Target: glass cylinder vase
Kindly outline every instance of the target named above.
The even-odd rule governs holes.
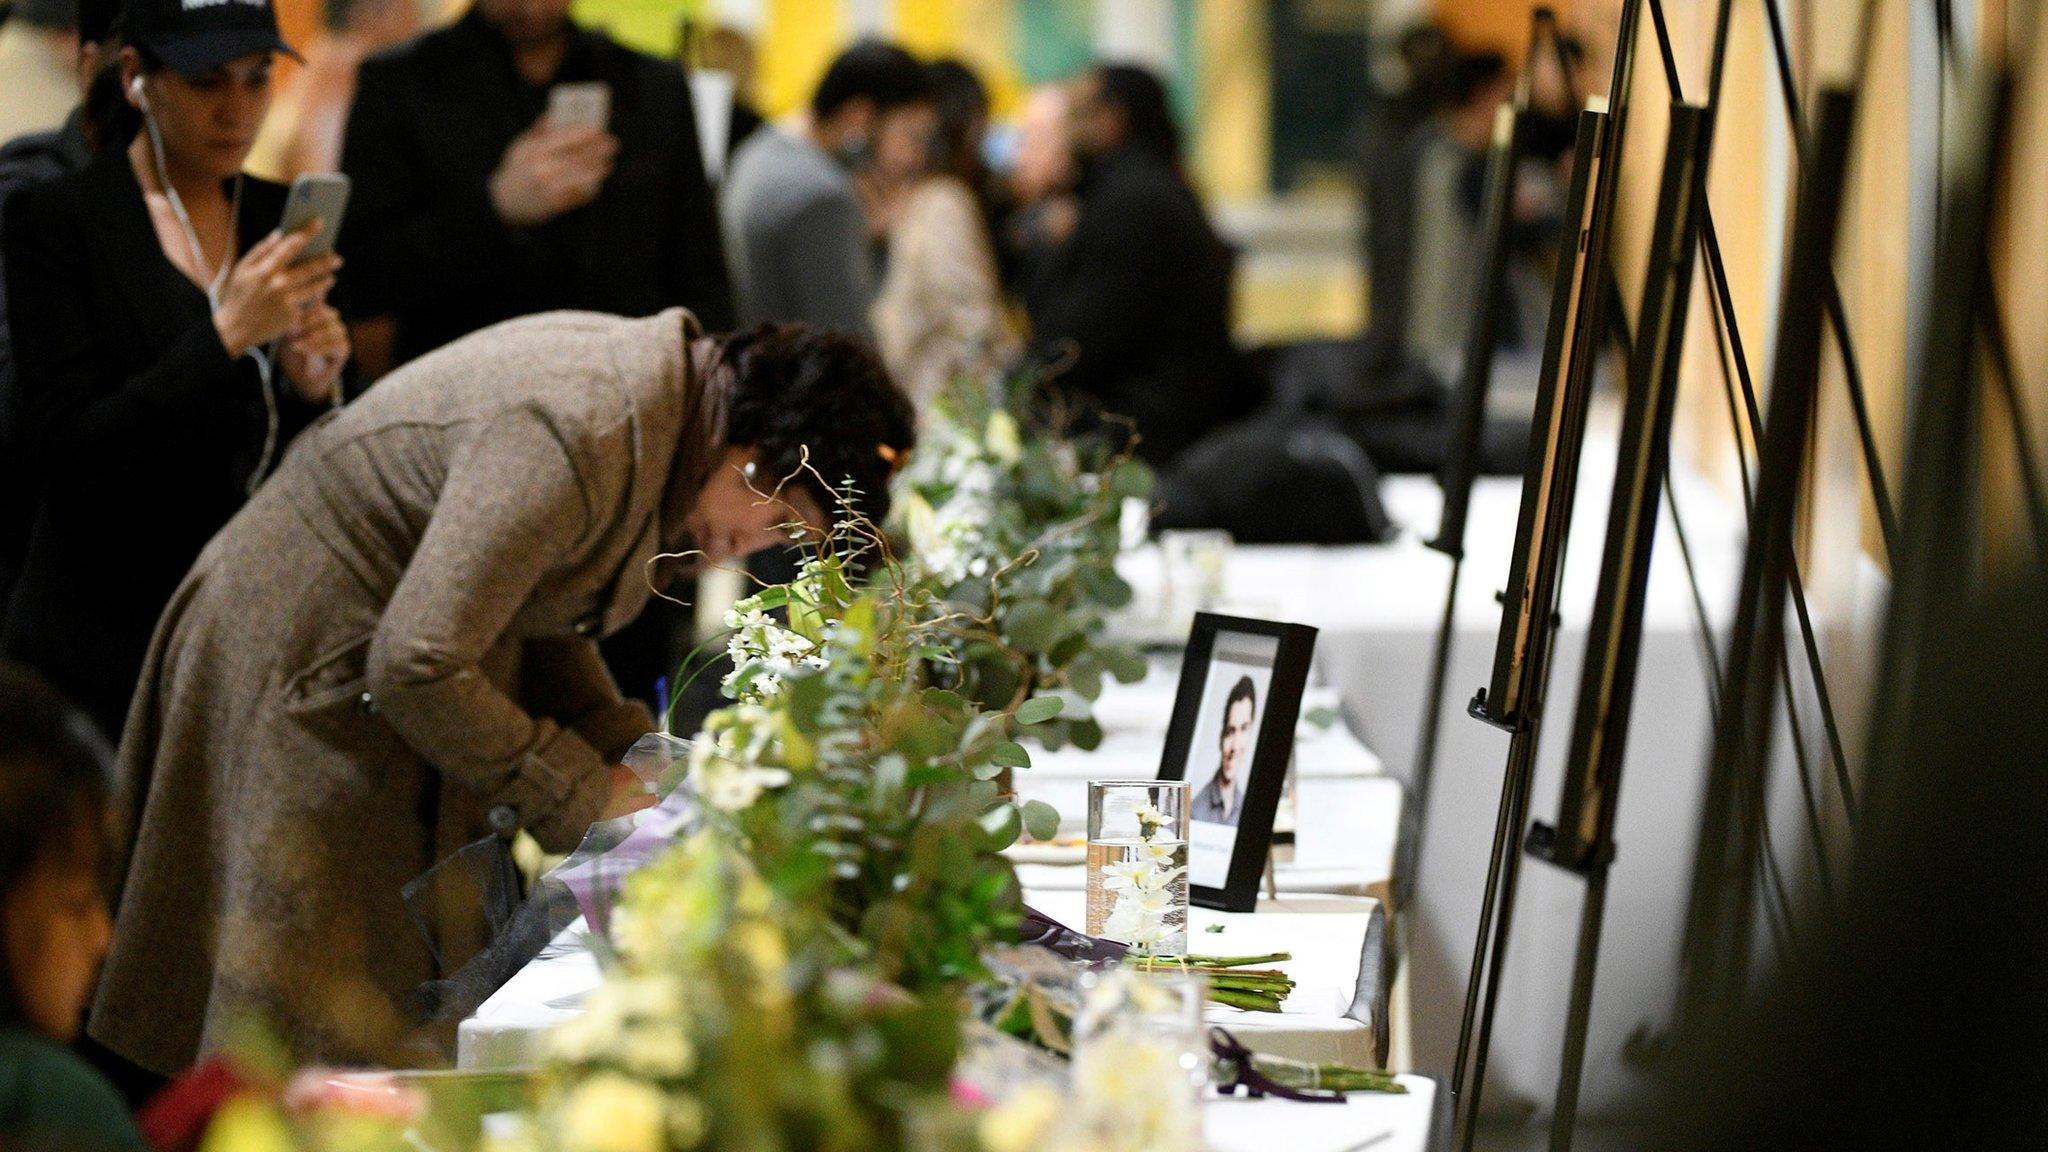
[[[1084,977],[1073,1033],[1072,1086],[1076,1106],[1072,1120],[1080,1138],[1073,1146],[1113,1149],[1117,1152],[1193,1152],[1202,1145],[1201,1105],[1212,1065],[1202,1013],[1206,1002],[1206,978],[1183,970],[1151,972],[1125,967]]]
[[[1185,953],[1189,903],[1188,852],[1189,784],[1185,781],[1149,780],[1141,781],[1097,781],[1089,783],[1086,881],[1088,934],[1127,943],[1135,953],[1157,956],[1178,956]]]

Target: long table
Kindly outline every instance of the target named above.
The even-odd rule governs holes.
[[[1374,1025],[1357,1018],[1354,1008],[1371,939],[1384,928],[1376,902],[1364,897],[1300,895],[1265,901],[1257,913],[1236,915],[1195,910],[1191,938],[1208,951],[1291,951],[1297,959],[1283,965],[1299,983],[1286,1011],[1271,1016],[1218,1006],[1209,1009],[1209,1022],[1228,1028],[1253,1050],[1305,1059],[1372,1064],[1379,1044]],[[1366,1152],[1424,1152],[1441,1146],[1443,1129],[1438,1084],[1427,1076],[1401,1075],[1405,1095],[1360,1094],[1340,1106],[1212,1094],[1204,1115],[1207,1148],[1214,1152]],[[578,920],[462,1024],[458,1034],[458,1066],[476,1070],[524,1067],[537,1062],[546,1030],[577,1015],[602,976],[584,924]],[[1027,894],[1034,906],[1072,925],[1082,921],[1082,894],[1074,891],[1035,891]]]
[[[1639,1023],[1659,1021],[1675,998],[1676,950],[1703,780],[1708,723],[1704,656],[1668,508],[1662,514],[1650,576],[1635,712],[1619,820],[1620,861],[1611,880],[1583,1103],[1589,1113],[1626,1101],[1642,1085],[1622,1049]],[[1436,529],[1440,498],[1433,480],[1407,476],[1387,479],[1382,497],[1402,529],[1397,540],[1367,547],[1238,546],[1227,559],[1222,611],[1315,625],[1317,673],[1340,693],[1346,724],[1385,761],[1386,775],[1408,784],[1450,561],[1422,544]],[[1474,489],[1435,783],[1411,906],[1402,908],[1416,1069],[1446,1076],[1450,1069],[1508,741],[1508,735],[1465,716],[1465,704],[1489,676],[1501,611],[1494,597],[1505,582],[1518,512],[1519,480],[1484,477]],[[1554,1085],[1582,886],[1576,878],[1541,866],[1525,869],[1489,1069],[1488,1103],[1507,1110],[1548,1104]],[[1552,715],[1543,738],[1532,814],[1547,818],[1557,791],[1596,577],[1612,472],[1613,438],[1595,429],[1581,470],[1553,669]],[[1672,480],[1712,618],[1723,634],[1740,568],[1743,531],[1739,511],[1720,489],[1674,465]],[[1157,601],[1162,575],[1156,549],[1126,555],[1118,566],[1137,588],[1139,605]],[[1175,629],[1154,621],[1137,629],[1165,640]]]

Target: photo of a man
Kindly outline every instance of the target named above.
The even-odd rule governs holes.
[[[1220,735],[1219,760],[1216,772],[1193,799],[1192,820],[1235,826],[1241,813],[1245,784],[1258,714],[1256,688],[1250,675],[1239,677],[1225,698]]]

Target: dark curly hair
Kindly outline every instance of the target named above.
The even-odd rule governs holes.
[[[890,505],[889,480],[915,444],[914,411],[872,348],[855,337],[807,325],[765,322],[723,338],[720,357],[735,373],[727,419],[726,443],[756,448],[760,472],[769,479],[796,475],[830,516],[838,494],[824,491],[818,477],[833,485],[851,484],[858,497],[852,510],[877,522],[886,518]],[[800,471],[806,448],[813,473]]]

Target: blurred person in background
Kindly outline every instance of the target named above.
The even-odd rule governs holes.
[[[75,67],[81,43],[76,0],[15,0],[0,10],[0,91],[6,94],[0,102],[0,143],[25,134],[48,131],[59,126],[79,101]]]
[[[935,121],[930,78],[924,66],[897,45],[871,40],[854,44],[833,60],[812,96],[807,115],[757,132],[736,154],[723,190],[724,221],[743,321],[798,321],[866,336],[877,291],[873,238],[883,233],[905,179],[871,173],[882,139],[892,138],[908,149],[933,131]],[[856,173],[870,180],[866,200],[856,184]]]
[[[685,19],[686,33],[680,40],[686,53],[695,44],[698,57],[695,65],[703,70],[723,72],[732,78],[732,97],[723,162],[717,170],[726,171],[740,147],[766,123],[759,111],[755,89],[756,51],[753,40],[745,31],[729,25],[717,24],[697,36],[694,24]]]
[[[76,1038],[111,935],[105,883],[110,860],[107,775],[112,757],[90,722],[30,670],[0,661],[0,1148],[62,1149],[66,1152],[141,1152],[144,1143],[117,1090],[68,1048]]]
[[[250,158],[250,169],[286,184],[303,173],[332,173],[340,167],[343,136],[363,59],[410,39],[421,30],[420,0],[326,0],[324,26],[304,52],[305,61],[275,100]]]
[[[455,23],[362,63],[342,149],[342,168],[355,182],[339,248],[352,265],[341,301],[358,339],[367,379],[494,322],[549,310],[580,309],[643,317],[677,305],[690,308],[715,330],[732,325],[730,285],[701,152],[688,80],[677,65],[638,53],[569,19],[570,0],[479,0]],[[609,96],[605,124],[564,123],[547,114],[554,86],[598,83]]]
[[[1075,171],[1074,144],[1070,129],[1071,103],[1067,85],[1045,84],[1034,89],[1026,96],[1019,119],[1017,145],[1007,183],[1008,206],[999,229],[999,260],[1005,284],[1014,298],[1026,298],[1031,283],[1044,271],[1052,256],[1071,235],[1079,212],[1074,190]]]
[[[89,1027],[101,1043],[148,1068],[169,1073],[223,1042],[225,1027],[248,1013],[270,1021],[300,1060],[445,1061],[452,1034],[419,1029],[440,1003],[422,984],[451,976],[488,941],[491,880],[512,874],[504,843],[524,828],[549,852],[574,849],[591,824],[653,802],[620,757],[655,725],[647,709],[623,699],[594,642],[625,623],[689,564],[725,565],[786,538],[789,523],[823,528],[836,506],[818,478],[858,485],[858,511],[884,519],[891,473],[914,443],[912,411],[869,348],[846,336],[779,324],[708,338],[680,308],[644,320],[562,312],[508,321],[406,365],[315,431],[197,561],[164,617],[121,753],[121,810],[136,822],[112,950]]]
[[[872,315],[878,347],[894,376],[922,412],[953,376],[1004,361],[1011,350],[993,247],[978,191],[985,172],[979,156],[989,117],[987,92],[971,71],[955,60],[930,65],[937,108],[936,130],[925,140],[908,131],[885,132],[878,138],[875,168],[886,179],[909,188],[889,227],[886,272]]]
[[[6,200],[17,190],[49,182],[84,168],[93,156],[93,144],[86,132],[83,100],[113,42],[117,0],[80,0],[77,10],[76,94],[78,102],[59,127],[16,137],[0,145],[0,228],[4,228]],[[35,511],[35,478],[26,462],[27,446],[19,442],[20,397],[15,374],[11,331],[7,322],[4,251],[0,251],[0,624],[22,562]],[[117,74],[106,70],[102,84],[117,84]]]
[[[1410,248],[1404,340],[1407,350],[1444,379],[1455,379],[1479,286],[1475,277],[1484,238],[1480,230],[1486,157],[1498,109],[1513,97],[1515,78],[1505,58],[1495,51],[1453,52],[1436,82],[1437,100],[1413,144],[1415,165],[1408,193],[1411,199],[1405,239]],[[1511,294],[1503,294],[1502,342],[1514,344],[1520,334]],[[1527,215],[1529,180],[1517,180],[1517,217]]]
[[[86,169],[10,197],[1,237],[22,418],[17,430],[38,498],[31,534],[0,638],[0,653],[34,666],[112,735],[119,733],[148,641],[166,601],[199,551],[267,476],[297,433],[336,402],[349,349],[339,315],[324,301],[340,263],[333,256],[297,260],[312,232],[277,233],[287,190],[240,172],[269,101],[272,56],[285,49],[268,2],[186,6],[179,0],[129,0],[122,13],[117,85],[97,87],[92,129],[102,148]]]
[[[1033,341],[1044,360],[1074,359],[1056,384],[1108,417],[1135,422],[1138,455],[1159,466],[1232,415],[1232,391],[1240,378],[1230,331],[1232,254],[1213,229],[1182,168],[1180,141],[1163,83],[1140,65],[1100,64],[1077,83],[1070,117],[1080,169],[1079,212],[1072,233],[1027,291]]]

